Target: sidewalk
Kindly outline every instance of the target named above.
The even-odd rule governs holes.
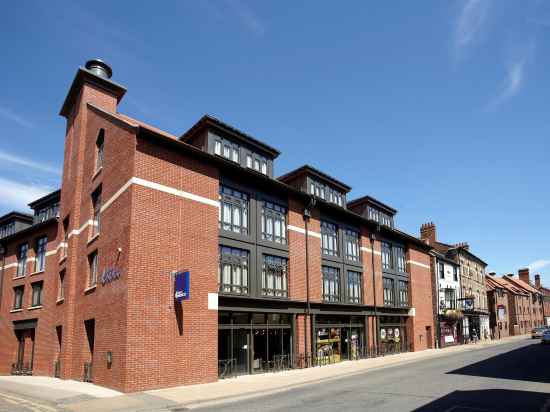
[[[401,365],[426,359],[446,356],[455,353],[478,350],[492,346],[526,340],[529,336],[518,336],[490,342],[457,346],[444,349],[432,349],[419,352],[412,352],[355,361],[347,361],[327,366],[254,375],[247,375],[218,381],[214,383],[189,386],[183,386],[124,395],[108,389],[85,383],[42,377],[0,377],[0,390],[5,389],[16,392],[13,388],[6,388],[5,384],[22,383],[30,388],[41,386],[49,388],[46,392],[64,391],[73,395],[70,398],[67,394],[56,402],[55,399],[48,399],[58,404],[65,410],[76,412],[113,412],[165,410],[180,408],[192,409],[201,406],[210,406],[224,402],[277,393],[293,388],[337,379],[397,365]],[[75,396],[79,392],[82,396]]]

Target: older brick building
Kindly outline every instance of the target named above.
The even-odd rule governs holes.
[[[523,302],[518,308],[522,313],[520,329],[523,333],[529,333],[532,328],[539,327],[544,325],[543,305],[543,296],[541,292],[531,284],[529,268],[519,269],[517,278],[511,274],[504,276],[506,280],[517,288],[523,291],[524,295]]]
[[[499,339],[510,336],[510,302],[513,302],[513,298],[509,296],[515,293],[508,283],[496,277],[494,273],[486,275],[486,283],[488,302],[488,306],[490,322],[491,336],[494,339]]]
[[[126,89],[111,80],[111,69],[100,61],[92,61],[78,71],[60,112],[67,120],[62,190],[42,202],[60,197],[59,211],[43,222],[29,226],[28,217],[17,218],[29,227],[3,238],[5,263],[2,267],[0,373],[29,373],[87,380],[124,391],[130,391],[215,381],[219,374],[256,372],[277,368],[306,366],[314,362],[333,362],[387,351],[422,350],[434,344],[429,245],[393,227],[396,210],[368,196],[348,202],[349,186],[307,165],[277,179],[273,177],[278,150],[212,117],[206,115],[180,137],[174,136],[116,111]],[[21,261],[20,244],[33,244],[47,234],[45,269],[41,272],[16,274]],[[173,272],[189,272],[189,299],[175,301]],[[42,281],[41,304],[19,305],[18,300],[30,301],[30,288]]]
[[[543,313],[544,325],[550,326],[550,289],[546,287],[541,284],[540,274],[535,274],[535,286],[540,292],[542,296],[543,303],[542,310],[543,308]]]

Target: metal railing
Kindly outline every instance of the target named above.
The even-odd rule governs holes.
[[[86,382],[93,382],[92,364],[91,362],[88,362],[84,363],[84,370],[83,381]]]
[[[19,362],[17,363],[13,363],[11,369],[11,374],[14,375],[32,375],[32,369],[29,363],[25,363]]]

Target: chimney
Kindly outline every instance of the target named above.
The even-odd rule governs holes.
[[[534,278],[535,278],[535,284],[537,289],[540,289],[541,287],[541,285],[540,274],[536,274]]]
[[[422,240],[429,245],[433,245],[436,241],[437,237],[436,236],[436,227],[434,223],[432,222],[427,222],[429,223],[422,224],[420,230],[420,234],[421,240]]]
[[[519,279],[528,284],[530,284],[529,269],[527,268],[522,268],[524,269],[519,269],[518,272]]]
[[[79,112],[78,107],[86,107],[87,104],[91,104],[107,112],[115,113],[118,104],[126,92],[126,88],[112,81],[112,69],[108,64],[99,59],[93,59],[86,62],[85,66],[78,69],[61,109],[60,115],[69,119]]]
[[[467,251],[469,251],[469,244],[466,242],[462,242],[458,243],[453,246],[458,247],[465,249]]]

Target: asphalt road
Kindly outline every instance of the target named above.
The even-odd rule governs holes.
[[[542,346],[539,341],[526,340],[487,348],[480,350],[456,353],[446,356],[373,371],[351,377],[318,384],[268,396],[208,407],[199,409],[203,411],[285,411],[290,410],[319,412],[324,411],[414,411],[429,412],[436,411],[463,412],[506,411],[521,412],[550,410],[550,346]]]

